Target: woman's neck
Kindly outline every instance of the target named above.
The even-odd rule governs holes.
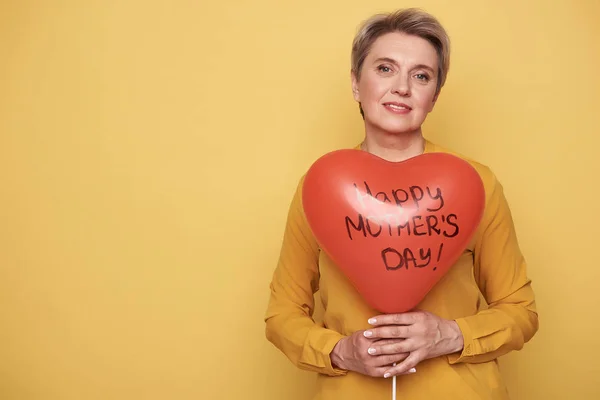
[[[425,148],[425,141],[420,130],[415,132],[394,135],[388,134],[377,134],[366,135],[364,140],[361,144],[361,149],[375,155],[388,161],[395,162],[403,161],[423,153]]]

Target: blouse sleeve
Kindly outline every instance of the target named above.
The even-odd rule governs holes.
[[[289,210],[279,259],[270,284],[270,296],[265,318],[267,339],[277,347],[293,364],[302,369],[332,376],[345,375],[346,371],[334,367],[331,362],[330,354],[336,344],[344,335],[317,324],[312,318],[314,310],[314,293],[318,290],[319,280],[319,270],[318,265],[319,249],[310,229],[303,211],[301,190],[303,180],[301,180],[291,203]]]
[[[474,315],[456,319],[464,338],[463,352],[450,355],[449,360],[451,364],[466,362],[472,363],[487,362],[514,350],[519,350],[531,339],[538,329],[538,316],[531,281],[528,277],[526,262],[519,247],[511,213],[501,184],[493,177],[492,189],[484,215],[481,229],[474,248],[474,277],[489,307]]]

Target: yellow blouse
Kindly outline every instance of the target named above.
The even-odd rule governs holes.
[[[458,323],[464,337],[463,352],[423,361],[417,367],[417,373],[397,377],[398,399],[433,400],[508,399],[508,394],[500,375],[496,359],[513,350],[519,350],[538,331],[538,317],[531,282],[526,273],[526,263],[519,247],[510,211],[501,185],[488,167],[463,157],[426,140],[425,152],[446,152],[463,158],[477,170],[484,184],[486,195],[485,211],[479,227],[471,243],[460,258],[417,307]],[[267,338],[299,368],[318,372],[316,400],[391,399],[392,379],[376,378],[335,368],[331,364],[330,353],[339,339],[358,330],[369,329],[368,318],[380,314],[368,306],[345,276],[319,247],[308,225],[302,206],[302,178],[290,206],[279,260],[270,285],[271,293],[265,318]],[[313,320],[314,294],[319,290],[324,312],[322,324]]]

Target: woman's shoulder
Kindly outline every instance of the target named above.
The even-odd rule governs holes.
[[[428,140],[426,145],[427,147],[427,152],[438,152],[450,154],[465,161],[473,167],[477,172],[482,180],[487,192],[488,186],[491,188],[498,184],[497,178],[491,167],[472,157],[467,156],[453,149],[449,148]]]
[[[469,157],[453,149],[429,141],[426,146],[428,146],[428,152],[440,152],[450,154],[463,160],[472,166],[479,176],[483,184],[485,193],[485,201],[486,205],[489,205],[491,200],[498,197],[504,191],[501,184],[491,167],[471,157]]]

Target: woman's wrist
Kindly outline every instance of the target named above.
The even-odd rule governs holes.
[[[333,367],[339,369],[346,369],[343,354],[342,356],[343,350],[344,342],[347,338],[344,337],[336,343],[330,355],[330,359]]]
[[[449,329],[447,330],[448,346],[448,354],[457,353],[462,351],[464,347],[464,338],[460,329],[457,322],[453,320],[449,320],[447,325]]]

